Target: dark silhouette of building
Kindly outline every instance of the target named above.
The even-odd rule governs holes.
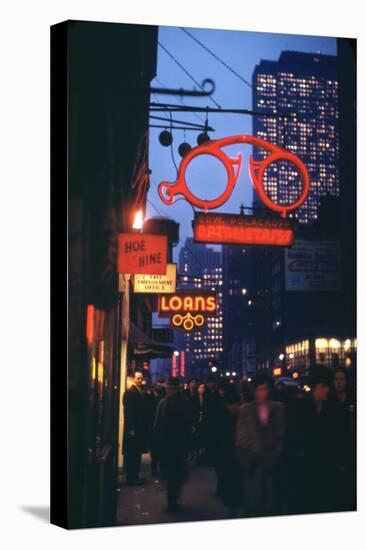
[[[131,231],[136,211],[145,209],[147,191],[149,186],[148,145],[150,82],[156,74],[157,30],[154,26],[69,21],[55,26],[51,29],[52,157],[53,276],[65,274],[64,293],[67,285],[67,321],[52,345],[52,398],[53,402],[52,477],[52,522],[73,528],[113,525],[116,511],[118,465],[121,455],[121,436],[123,421],[120,405],[124,388],[128,331],[130,322],[129,281],[125,276],[118,277],[117,268],[118,233]],[[65,261],[59,265],[62,247],[67,247],[67,274]],[[56,241],[56,228],[67,231],[62,241]],[[67,472],[67,480],[59,492],[61,472]],[[60,412],[65,415],[65,424],[55,424]],[[62,312],[53,305],[52,316],[60,316]],[[62,365],[55,363],[63,357]]]
[[[250,258],[252,253],[251,247],[223,245],[223,263],[224,283],[223,287],[224,337],[224,355],[225,373],[230,372],[233,378],[250,375],[255,372],[256,362],[253,317],[254,310],[253,305],[254,298],[252,290],[252,279]]]
[[[344,364],[350,365],[354,357],[356,343],[351,329],[345,321],[343,311],[344,304],[342,276],[339,207],[339,199],[332,197],[322,197],[318,222],[305,226],[297,226],[295,243],[289,249],[270,250],[266,257],[267,267],[268,301],[264,313],[267,320],[267,338],[263,345],[259,345],[257,360],[259,369],[270,369],[274,375],[292,375],[295,371],[300,375],[306,375],[312,365],[317,364],[329,367],[335,367]]]

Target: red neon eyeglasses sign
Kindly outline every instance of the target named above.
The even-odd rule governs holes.
[[[309,192],[310,185],[308,172],[303,162],[294,154],[278,146],[257,137],[246,135],[239,135],[206,142],[190,150],[183,158],[179,167],[177,180],[172,183],[164,181],[160,183],[158,190],[161,200],[167,205],[174,204],[176,195],[181,195],[192,205],[207,211],[221,206],[230,198],[239,176],[242,160],[241,154],[234,158],[225,154],[220,148],[239,143],[247,143],[263,149],[270,153],[264,160],[256,161],[250,155],[249,164],[251,180],[261,200],[268,208],[281,213],[281,217],[285,218],[287,213],[300,207],[306,199]],[[223,163],[227,173],[227,185],[225,190],[217,199],[208,200],[200,199],[190,191],[186,181],[186,171],[190,162],[200,155],[211,155]],[[265,192],[263,181],[264,172],[271,164],[278,161],[286,161],[293,164],[299,172],[302,188],[299,198],[293,204],[283,205],[274,203]]]

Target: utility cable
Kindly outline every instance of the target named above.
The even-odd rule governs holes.
[[[180,27],[181,30],[185,33],[193,40],[209,53],[220,63],[225,67],[233,74],[238,77],[241,81],[251,88],[253,88],[252,84],[243,77],[236,71],[224,61],[216,54],[206,46],[186,29],[184,27]]]
[[[162,103],[158,100],[157,96],[153,93],[152,92],[153,97],[154,97],[156,102],[160,105],[162,106]],[[166,121],[167,120],[169,123],[169,118],[164,117]],[[165,112],[167,111],[162,111]]]
[[[158,44],[167,54],[179,67],[203,92],[205,90],[202,86],[189,72],[170,52],[161,42],[158,42]],[[213,102],[220,110],[222,108],[221,107],[214,99],[209,96],[208,97],[212,103]]]

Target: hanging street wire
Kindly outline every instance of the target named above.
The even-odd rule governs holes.
[[[158,99],[154,93],[152,93],[153,96],[156,102],[160,105],[162,105],[160,101]],[[165,118],[169,123],[169,119],[165,117]]]
[[[162,43],[158,41],[158,44],[165,52],[177,65],[198,87],[200,89],[204,92],[204,88],[202,86],[189,72],[171,53]],[[214,99],[209,96],[208,95],[208,99],[212,102],[220,109],[221,107]]]
[[[158,105],[154,103],[150,103],[150,111],[183,112],[197,112],[223,114],[225,113],[250,115],[267,117],[272,118],[291,118],[291,115],[282,113],[274,113],[249,110],[250,109],[238,109],[220,108],[218,109],[206,107],[207,108],[192,106],[182,106],[175,104],[165,104],[159,103]],[[295,117],[302,118],[301,115],[292,115]]]
[[[252,84],[243,77],[236,71],[224,61],[216,54],[206,46],[198,39],[193,35],[185,28],[184,27],[180,27],[181,30],[185,33],[194,41],[198,44],[209,53],[220,63],[225,67],[233,74],[237,77],[248,86],[251,88],[253,88]]]
[[[214,131],[214,128],[201,124],[194,123],[186,121],[176,119],[172,119],[172,123],[175,124],[181,124],[187,127],[183,128],[183,129],[199,131],[199,130],[203,131],[205,130],[210,131]],[[166,117],[162,117],[151,115],[148,117],[151,119],[162,121],[170,121]]]

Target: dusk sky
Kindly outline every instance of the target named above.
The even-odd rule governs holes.
[[[251,84],[254,68],[263,59],[278,61],[281,52],[287,50],[336,55],[336,38],[205,29],[194,29],[186,29]],[[208,78],[214,80],[216,87],[212,98],[223,108],[252,109],[252,88],[246,84],[233,74],[179,28],[162,26],[159,30],[159,41],[199,83]],[[171,206],[165,206],[158,196],[157,189],[160,181],[176,181],[176,170],[172,160],[170,147],[163,147],[160,143],[158,137],[162,129],[154,129],[150,130],[149,166],[152,171],[150,180],[151,186],[148,197],[147,217],[163,215],[173,218],[180,224],[180,246],[192,233],[191,222],[193,218],[193,208],[184,199]],[[188,174],[189,186],[194,193],[205,199],[213,198],[221,194],[226,185],[226,172],[220,162],[212,158],[202,157],[192,163]],[[239,213],[240,203],[250,207],[252,200],[252,189],[249,177],[248,159],[252,148],[247,145],[238,145],[224,149],[228,153],[236,157],[238,152],[242,152],[243,158],[241,173],[230,200],[221,207],[221,212]],[[183,88],[190,90],[197,86],[169,56],[162,48],[158,46],[158,59],[157,76],[151,86],[160,87]],[[247,115],[209,113],[209,123],[215,130],[211,135],[211,140],[238,134],[252,134],[252,117]],[[178,147],[184,141],[188,141],[194,148],[199,132],[175,130],[173,134],[173,152],[178,167],[181,159],[178,153]],[[173,113],[173,118],[204,124],[205,114],[181,113]],[[186,97],[182,99],[186,105],[217,107],[209,98],[192,98]],[[158,95],[150,97],[153,102],[182,104],[179,97]],[[175,262],[180,247],[175,250]],[[150,124],[160,124],[160,122],[151,120]],[[159,116],[168,116],[163,113],[154,113]]]

